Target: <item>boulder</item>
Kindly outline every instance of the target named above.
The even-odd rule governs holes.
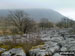
[[[52,56],[62,56],[58,53],[56,53]]]
[[[1,56],[13,56],[11,55],[20,56],[26,56],[26,55],[23,50],[22,48],[14,48],[1,54]]]

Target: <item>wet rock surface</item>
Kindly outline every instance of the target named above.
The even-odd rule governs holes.
[[[1,55],[2,56],[26,56],[26,55],[23,50],[24,49],[18,48],[14,48],[12,49],[11,49],[8,51],[3,52]]]
[[[45,30],[41,31],[40,35],[42,40],[43,40],[45,44],[40,48],[39,46],[39,48],[31,49],[29,52],[30,56],[61,56],[61,54],[57,52],[62,51],[75,51],[75,35],[70,35],[72,34],[68,33],[69,29],[47,29],[49,30]],[[14,48],[7,51],[4,50],[6,49],[0,48],[0,51],[2,51],[4,52],[0,55],[3,56],[26,56],[25,51],[24,53],[23,49],[19,48]],[[25,42],[23,40],[26,38],[22,38],[22,41]],[[19,42],[20,39],[21,38],[17,38]],[[9,36],[9,40],[13,40],[10,38]],[[4,39],[0,41],[5,41],[5,39]],[[25,33],[23,37],[26,36]],[[36,34],[35,34],[36,36],[38,35]],[[7,38],[6,40],[8,40]],[[32,36],[33,36],[33,35],[32,34]],[[19,37],[19,36],[18,35],[18,37]],[[27,36],[27,38],[28,38],[28,37]],[[2,38],[1,37],[1,39],[2,39]]]
[[[46,55],[49,56],[50,55],[50,56],[61,56],[61,54],[60,53],[57,53],[58,51],[63,51],[64,52],[64,51],[75,51],[75,36],[70,34],[70,33],[68,33],[69,29],[51,29],[51,30],[47,30],[47,31],[45,31],[45,34],[44,31],[43,32],[41,32],[41,35],[42,37],[41,38],[45,42],[45,45],[42,48],[39,48],[39,50],[34,50],[34,51],[33,50],[31,52],[32,53],[31,56],[34,56],[34,55],[32,55],[32,54],[34,54],[33,52],[35,52],[36,56],[40,55],[40,56],[46,56]],[[39,52],[40,52],[40,53]],[[38,54],[39,53],[39,54]]]

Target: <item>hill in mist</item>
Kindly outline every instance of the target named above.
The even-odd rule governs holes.
[[[50,20],[50,21],[55,23],[61,21],[64,16],[57,12],[53,10],[49,9],[25,9],[24,11],[28,14],[29,14],[30,17],[37,21],[38,21],[42,18],[46,18]],[[5,16],[9,14],[9,10],[0,10],[0,16]],[[11,11],[12,11],[12,10],[11,9]]]

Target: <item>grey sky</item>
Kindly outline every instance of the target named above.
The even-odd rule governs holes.
[[[20,9],[31,8],[41,8],[50,9],[54,9],[67,8],[75,8],[75,0],[0,0],[0,9],[18,9],[22,8]]]
[[[0,0],[0,9],[24,9],[35,8],[48,9],[53,9],[66,16],[74,19],[75,21],[74,17],[75,19],[75,0]]]

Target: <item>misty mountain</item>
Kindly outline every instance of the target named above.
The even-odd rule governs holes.
[[[46,18],[50,20],[49,21],[53,22],[57,22],[61,21],[64,16],[57,12],[53,10],[49,9],[26,9],[24,10],[25,12],[26,13],[32,18],[37,21],[38,21],[42,18]],[[7,10],[0,10],[0,16],[4,16],[8,15],[9,11]],[[12,11],[12,10],[11,9],[11,11]]]
[[[41,18],[46,18],[50,20],[52,22],[57,22],[61,21],[61,20],[64,16],[57,12],[53,10],[49,9],[29,9],[25,11],[27,12],[27,13],[31,15],[31,17],[39,21]]]

